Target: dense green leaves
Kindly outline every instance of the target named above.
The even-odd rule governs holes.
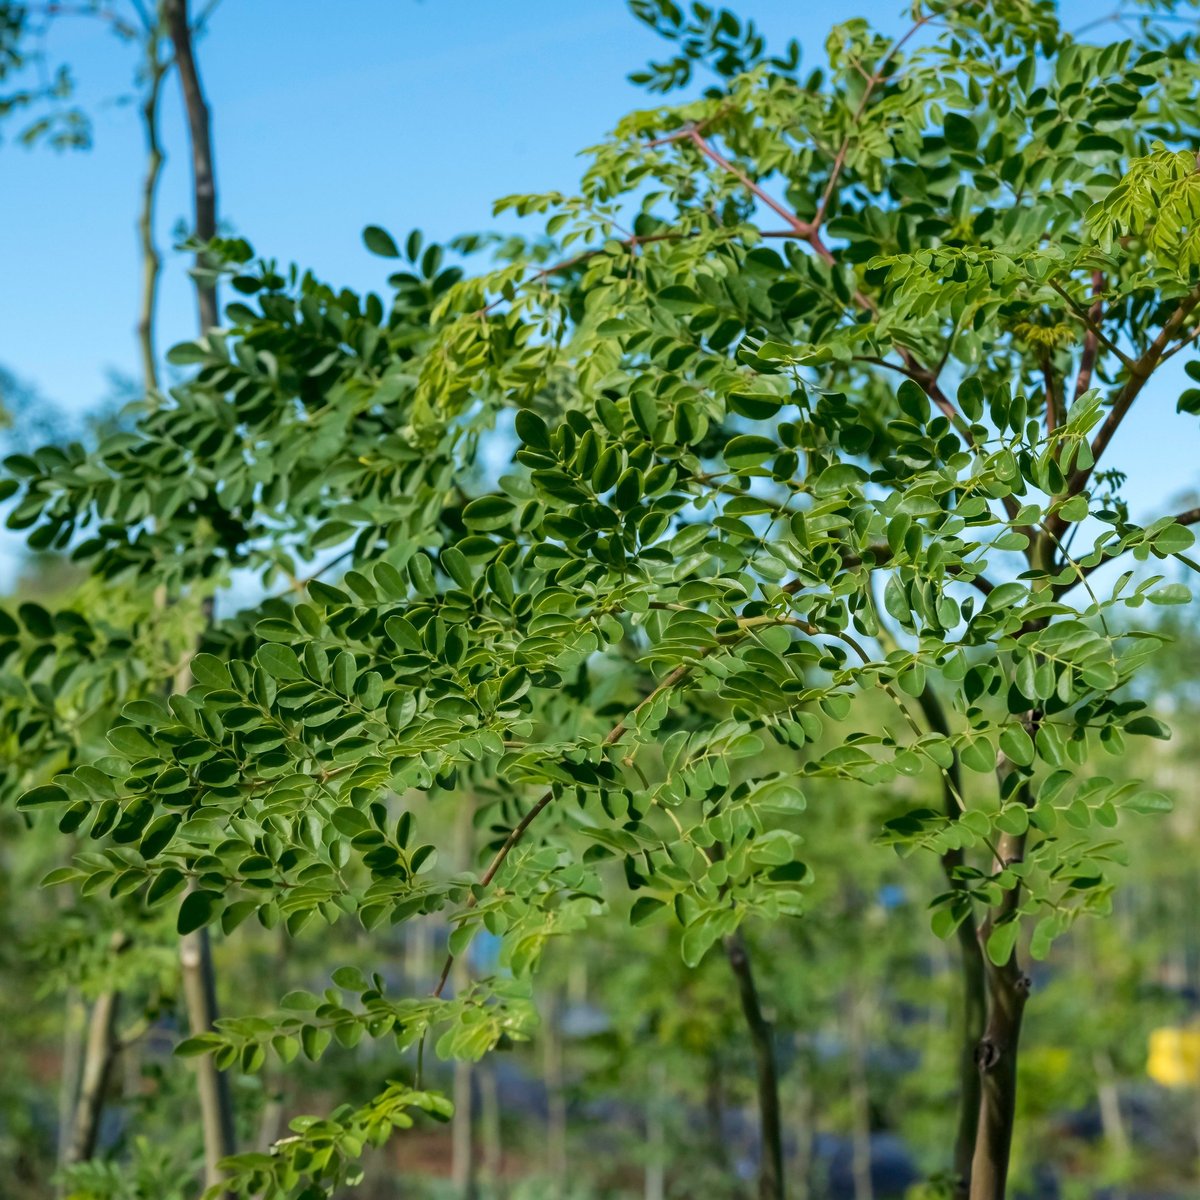
[[[1165,735],[1130,683],[1160,643],[1144,614],[1190,598],[1174,575],[1113,575],[1120,556],[1174,568],[1194,540],[1180,520],[1135,524],[1102,455],[1147,378],[1192,336],[1194,164],[1190,153],[1163,149],[1191,138],[1192,60],[1128,42],[1091,47],[1061,34],[1048,7],[944,5],[925,45],[901,52],[854,22],[831,38],[829,74],[800,81],[794,55],[770,60],[748,29],[641,3],[637,12],[682,48],[644,81],[664,93],[712,58],[722,83],[696,101],[631,114],[595,152],[577,195],[511,196],[500,206],[544,219],[551,242],[472,275],[442,265],[442,249],[367,228],[368,250],[404,261],[387,302],[242,261],[228,326],[174,352],[187,374],[168,398],[89,454],[79,445],[8,460],[15,495],[9,523],[41,547],[68,549],[101,582],[170,599],[120,634],[27,602],[1,620],[6,734],[45,743],[37,767],[6,787],[95,847],[52,881],[178,906],[178,930],[356,920],[367,930],[442,913],[458,956],[481,929],[498,938],[505,972],[453,997],[387,999],[379,982],[342,971],[325,997],[291,994],[271,1018],[234,1020],[180,1048],[247,1071],[386,1035],[405,1050],[436,1027],[438,1053],[475,1057],[524,1025],[523,988],[547,943],[609,913],[674,926],[689,967],[748,920],[792,920],[809,905],[804,780],[833,781],[841,803],[878,807],[881,838],[903,854],[963,855],[932,920],[942,937],[979,917],[991,962],[1008,965],[1031,927],[1040,954],[1082,914],[1107,912],[1124,816],[1165,810],[1168,798],[1099,773],[1099,754],[1121,755],[1128,735]],[[295,1152],[234,1162],[243,1192],[285,1196],[305,1178],[341,1183],[357,1151],[428,1103],[399,1089],[373,1107],[297,1129],[297,1146],[323,1138],[311,1172]],[[453,873],[424,812],[468,809],[485,837],[486,873]],[[205,623],[201,602],[247,565],[276,593]],[[105,714],[102,747],[68,734],[85,698]],[[189,685],[159,699],[184,661]]]

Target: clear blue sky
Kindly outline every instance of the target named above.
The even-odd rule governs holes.
[[[340,6],[317,0],[224,0],[200,49],[202,72],[212,102],[221,215],[262,253],[301,261],[335,283],[382,288],[387,266],[361,249],[361,226],[377,222],[398,233],[417,226],[438,237],[491,227],[490,201],[506,192],[572,188],[578,174],[577,151],[599,139],[625,110],[648,101],[624,76],[662,49],[656,38],[628,15],[623,0],[357,0]],[[60,21],[49,50],[71,63],[95,123],[95,148],[65,155],[0,146],[4,219],[0,228],[0,362],[65,409],[81,413],[104,398],[109,370],[134,375],[137,265],[134,225],[143,148],[136,110],[115,100],[129,93],[135,54],[89,20]],[[1159,388],[1111,456],[1131,470],[1131,495],[1142,514],[1176,498],[1181,480],[1200,486],[1200,441],[1195,420],[1173,417],[1174,390]],[[176,80],[169,80],[164,134],[169,156],[160,205],[159,241],[168,258],[160,318],[163,347],[190,334],[194,318],[181,255],[171,252],[172,229],[188,210],[188,171]],[[828,26],[858,12],[889,32],[903,27],[902,0],[803,3],[799,0],[741,0],[733,7],[756,20],[772,41],[799,36],[808,62],[819,60]],[[1095,3],[1065,0],[1068,21],[1079,23],[1095,13]]]

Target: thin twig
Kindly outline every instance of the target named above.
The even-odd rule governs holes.
[[[1137,362],[1123,351],[1104,333],[1098,322],[1091,314],[1095,309],[1095,301],[1090,310],[1083,309],[1056,281],[1050,280],[1047,284],[1068,303],[1070,315],[1076,317],[1101,344],[1119,359],[1126,368],[1132,370]]]

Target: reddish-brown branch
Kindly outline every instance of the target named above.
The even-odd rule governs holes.
[[[789,224],[798,236],[811,242],[815,229],[812,224],[801,219],[781,204],[712,146],[699,132],[696,127],[689,127],[685,135],[702,154],[735,178],[757,198]],[[826,248],[821,256],[830,262],[834,261],[832,256]]]
[[[1061,422],[1057,384],[1049,354],[1045,354],[1042,361],[1042,369],[1045,388],[1045,416],[1047,433],[1051,435]]]
[[[1069,315],[1080,321],[1094,338],[1112,354],[1128,369],[1133,369],[1136,362],[1105,334],[1099,323],[1093,319],[1091,314],[1095,304],[1090,309],[1083,309],[1057,281],[1049,280],[1047,285],[1067,302]]]
[[[1098,352],[1100,324],[1103,316],[1103,305],[1102,294],[1105,282],[1103,274],[1094,270],[1092,277],[1092,286],[1094,299],[1088,315],[1091,324],[1086,335],[1073,395],[1076,400],[1086,392],[1090,386]]]

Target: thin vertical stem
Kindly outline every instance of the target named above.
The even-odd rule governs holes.
[[[154,235],[154,224],[158,187],[165,159],[159,137],[159,105],[162,83],[170,64],[161,57],[162,26],[157,22],[146,33],[146,90],[141,109],[147,156],[142,185],[141,205],[137,225],[142,264],[142,285],[139,314],[136,329],[145,389],[148,394],[157,391],[159,386],[155,339],[155,322],[161,262]]]
[[[57,1162],[58,1172],[58,1194],[62,1196],[64,1189],[62,1169],[69,1164],[75,1111],[81,1082],[83,1061],[85,1056],[85,1032],[88,1023],[86,1006],[76,988],[71,988],[66,996],[59,1090]]]
[[[759,1181],[759,1200],[784,1200],[783,1148],[777,1068],[772,1027],[763,1012],[754,979],[748,948],[740,931],[726,938],[724,944],[726,955],[736,979],[745,1021],[750,1035],[755,1055],[761,1138]]]
[[[109,989],[99,995],[93,1005],[89,1022],[78,1095],[67,1156],[69,1165],[84,1162],[93,1157],[97,1146],[105,1099],[118,1050],[117,1025],[120,1007],[120,991]]]
[[[221,1160],[236,1153],[236,1141],[228,1076],[227,1072],[217,1070],[210,1055],[194,1059],[203,1127],[206,1188],[218,1186],[224,1181],[224,1173],[220,1166]],[[211,1032],[218,1011],[215,990],[215,978],[208,929],[202,928],[181,938],[180,953],[184,994],[192,1036]]]

